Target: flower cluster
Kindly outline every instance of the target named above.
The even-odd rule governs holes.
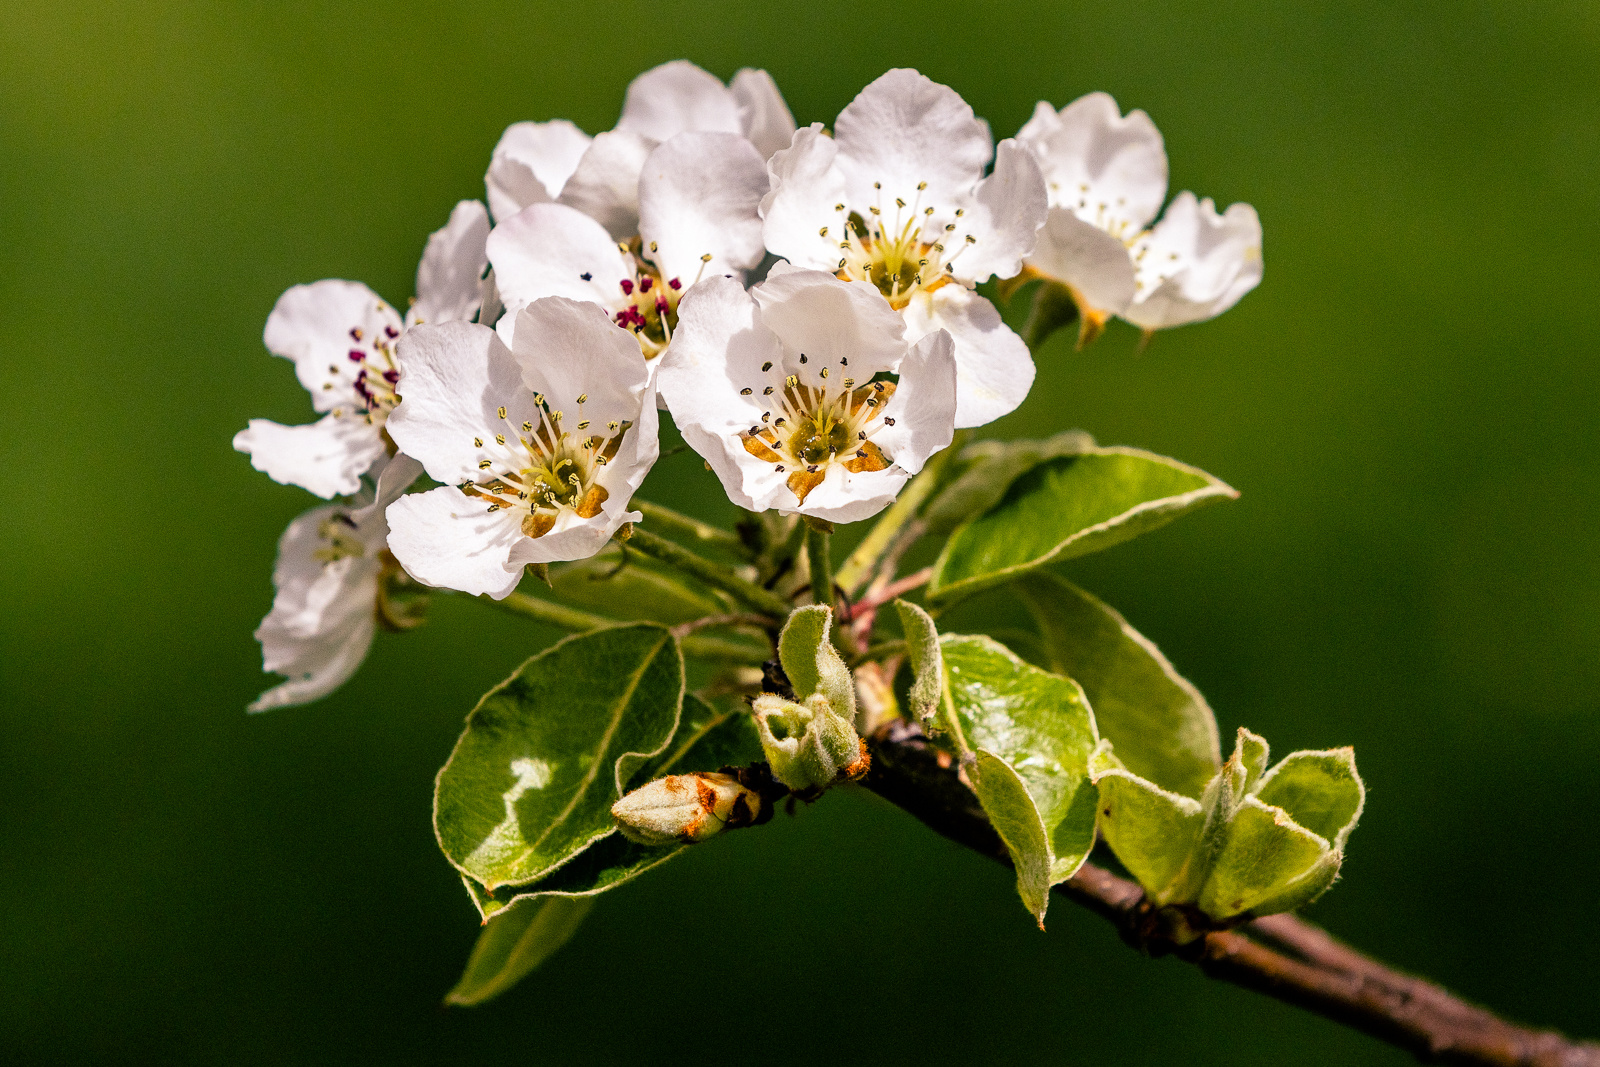
[[[616,128],[591,137],[566,120],[512,124],[491,153],[484,202],[463,201],[428,241],[405,315],[360,283],[332,280],[290,288],[267,318],[266,348],[292,362],[321,419],[295,427],[256,418],[233,441],[259,471],[328,499],[363,494],[355,504],[320,507],[294,520],[280,545],[276,601],[260,632],[267,668],[290,676],[255,707],[306,702],[341,684],[364,657],[394,579],[504,599],[531,565],[591,557],[638,514],[629,503],[657,456],[657,408],[664,409],[739,507],[846,523],[880,512],[957,430],[997,420],[1024,401],[1035,377],[1032,353],[977,285],[1037,278],[1068,291],[1090,336],[1116,315],[1146,331],[1211,318],[1234,303],[1261,278],[1260,226],[1248,204],[1217,210],[1183,192],[1152,227],[1167,190],[1161,135],[1141,111],[1122,116],[1110,97],[1095,93],[1057,111],[1045,102],[1016,136],[998,142],[958,93],[911,70],[891,70],[863,89],[832,124],[799,127],[767,72],[743,69],[729,84],[680,60],[648,71],[631,84]],[[422,469],[439,486],[405,496]]]

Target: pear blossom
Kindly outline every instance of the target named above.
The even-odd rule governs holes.
[[[958,374],[952,337],[941,329],[908,346],[904,318],[866,281],[844,282],[828,273],[778,264],[766,280],[746,292],[737,280],[720,277],[704,280],[684,298],[677,335],[659,370],[658,385],[686,442],[706,460],[735,504],[753,511],[773,509],[842,523],[865,518],[885,508],[931,455],[953,440]]]
[[[1113,314],[1147,331],[1210,319],[1228,309],[1260,282],[1262,231],[1253,207],[1238,202],[1219,215],[1212,200],[1182,191],[1152,228],[1167,193],[1168,165],[1160,132],[1142,110],[1123,115],[1112,96],[1093,92],[1057,111],[1042,100],[1017,137],[1035,153],[1046,179],[1051,210],[1028,264],[1030,275],[1046,277],[1067,287],[1080,311],[1080,344],[1095,338]]]
[[[531,204],[559,201],[596,218],[617,240],[639,233],[639,180],[645,161],[656,146],[683,132],[714,132],[738,135],[750,141],[763,160],[789,145],[796,123],[771,77],[765,70],[741,69],[728,85],[689,61],[677,60],[655,67],[635,78],[628,88],[618,126],[591,139],[567,120],[517,123],[508,128],[495,148],[486,180],[490,208],[498,225]]]
[[[594,219],[564,204],[534,204],[499,224],[488,238],[487,249],[502,299],[511,313],[547,295],[600,303],[618,325],[634,333],[646,360],[658,356],[670,343],[681,297],[703,275],[739,275],[761,262],[765,252],[758,206],[768,184],[765,162],[750,142],[738,134],[685,131],[652,150],[638,179],[638,237],[623,246]],[[516,317],[507,313],[498,325],[503,339],[511,343]]]
[[[769,160],[771,189],[762,202],[766,246],[795,265],[870,283],[905,321],[909,342],[946,330],[954,340],[959,385],[956,427],[972,427],[992,421],[1019,406],[1031,387],[1035,370],[1026,344],[1002,322],[994,305],[971,290],[989,277],[1009,278],[1019,272],[1046,214],[1046,194],[1037,163],[1026,149],[1010,138],[996,147],[988,126],[955,91],[909,69],[895,69],[869,84],[839,116],[831,138],[819,123],[795,133],[791,146]]]
[[[587,558],[599,551],[622,524],[641,518],[626,507],[659,453],[654,388],[635,341],[595,305],[553,296],[520,311],[513,351],[488,326],[457,322],[414,328],[400,341],[402,400],[387,425],[399,448],[418,459],[442,487],[401,498],[389,508],[390,549],[411,576],[424,584],[503,598],[515,589],[526,564]]]
[[[422,322],[466,321],[496,300],[483,281],[489,225],[483,204],[464,200],[454,208],[446,225],[430,236],[417,272],[416,298],[404,317],[369,288],[354,281],[326,280],[290,288],[278,301],[267,320],[263,341],[270,352],[294,361],[297,378],[310,393],[314,410],[326,414],[316,423],[288,426],[264,419],[253,419],[233,438],[234,449],[251,455],[252,465],[282,484],[298,485],[326,499],[357,492],[361,476],[393,451],[384,438],[385,419],[398,401],[396,343],[407,328]]]
[[[386,509],[422,473],[421,465],[403,455],[377,460],[381,471],[372,497],[363,503],[319,506],[293,520],[281,538],[273,579],[277,591],[272,607],[255,634],[263,649],[264,670],[287,676],[288,680],[263,693],[248,709],[253,712],[307,703],[330,693],[351,677],[366,657],[379,623],[402,629],[412,622],[394,610],[386,597],[387,581],[398,573],[398,565],[387,549]]]

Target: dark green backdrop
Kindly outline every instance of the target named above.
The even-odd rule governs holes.
[[[1142,356],[1124,327],[1081,356],[1061,337],[1041,353],[1035,392],[995,433],[1038,436],[1069,425],[1204,466],[1244,496],[1069,571],[1129,615],[1210,696],[1226,732],[1249,723],[1282,750],[1354,743],[1372,794],[1341,883],[1311,914],[1343,936],[1521,1018],[1600,1037],[1599,839],[1600,457],[1595,324],[1600,28],[1593,4],[1236,0],[1207,4],[683,4],[87,2],[12,5],[0,19],[0,544],[5,590],[0,629],[0,1056],[16,1062],[697,1062],[1398,1064],[1404,1056],[1341,1028],[1128,951],[1095,919],[1060,902],[1040,935],[1014,897],[1009,877],[865,795],[833,795],[798,817],[712,845],[603,900],[579,938],[511,996],[478,1011],[439,1007],[475,935],[474,913],[429,833],[430,784],[472,702],[546,636],[471,603],[441,602],[423,632],[380,643],[358,679],[323,704],[247,718],[242,708],[265,684],[251,631],[270,603],[274,543],[310,498],[254,472],[228,441],[251,415],[303,422],[310,411],[288,365],[261,349],[263,318],[286,286],[325,277],[359,278],[403,302],[424,236],[459,198],[478,196],[490,147],[509,121],[567,115],[592,132],[610,127],[633,74],[683,55],[726,77],[745,64],[772,70],[800,121],[831,120],[861,85],[891,65],[913,65],[956,88],[1005,135],[1044,97],[1059,105],[1093,88],[1150,111],[1168,140],[1174,188],[1257,205],[1266,228],[1266,282],[1219,322],[1165,334]],[[688,455],[653,474],[652,496],[719,514],[715,484]]]

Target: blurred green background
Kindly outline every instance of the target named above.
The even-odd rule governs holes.
[[[1126,950],[1097,918],[1058,901],[1046,935],[1034,930],[1003,870],[958,849],[868,795],[835,794],[798,816],[701,850],[604,899],[578,938],[514,993],[478,1011],[439,1006],[475,937],[475,912],[430,837],[430,785],[474,699],[549,636],[475,604],[441,599],[422,632],[380,642],[360,676],[322,704],[247,718],[242,709],[266,684],[251,631],[270,604],[275,539],[310,498],[254,472],[228,441],[250,416],[307,421],[306,395],[259,341],[264,318],[283,288],[323,277],[357,278],[404,302],[425,235],[480,186],[492,144],[510,121],[566,115],[593,133],[613,125],[627,81],[651,64],[685,55],[725,78],[745,64],[771,70],[800,121],[827,120],[887,66],[911,65],[955,87],[1005,136],[1045,97],[1058,105],[1095,88],[1150,112],[1167,138],[1174,188],[1257,206],[1266,229],[1266,282],[1220,321],[1162,335],[1142,356],[1124,327],[1081,355],[1060,335],[1042,352],[1033,396],[994,433],[1039,436],[1070,425],[1202,465],[1242,490],[1243,498],[1068,569],[1155,639],[1213,701],[1225,732],[1248,723],[1279,750],[1354,743],[1372,794],[1341,883],[1310,915],[1360,945],[1527,1021],[1600,1037],[1600,834],[1600,591],[1596,288],[1600,20],[1593,3],[1268,2],[979,5],[393,3],[57,2],[10,7],[0,24],[0,392],[5,610],[0,615],[0,1048],[10,1062],[670,1062],[728,1055],[739,1062],[1400,1064],[1406,1056],[1340,1027]],[[714,516],[727,508],[692,454],[659,466],[651,495]]]

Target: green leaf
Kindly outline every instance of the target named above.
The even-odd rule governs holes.
[[[1041,441],[979,441],[962,450],[959,461],[964,467],[963,473],[942,490],[922,515],[930,532],[937,534],[948,533],[968,518],[986,511],[998,503],[1014,480],[1041,462],[1061,456],[1078,454],[1095,447],[1094,437],[1080,430],[1070,430]]]
[[[1364,784],[1356,770],[1353,749],[1346,747],[1332,750],[1295,752],[1284,759],[1263,778],[1256,794],[1263,803],[1282,808],[1301,826],[1326,839],[1337,850],[1342,850],[1364,807]]]
[[[1238,492],[1203,471],[1148,452],[1123,447],[1093,447],[1080,453],[1045,460],[1015,480],[996,505],[960,526],[949,539],[936,562],[927,594],[930,605],[941,607],[1054,562],[1104,549],[1167,523],[1186,512],[1220,499],[1234,499]]]
[[[1018,872],[1018,888],[1026,906],[1042,922],[1049,895],[1037,891],[1042,869],[1046,888],[1070,877],[1083,864],[1094,841],[1096,794],[1088,780],[1088,761],[1098,742],[1094,717],[1074,681],[1029,665],[993,639],[982,636],[945,635],[941,643],[953,716],[952,731],[962,752],[975,752],[978,796],[1005,839]],[[1015,791],[1020,785],[1030,803],[1023,806]],[[1000,761],[1008,768],[1002,774],[991,761]]]
[[[1159,650],[1112,608],[1054,573],[1040,572],[1011,587],[1038,622],[1046,667],[1077,680],[1088,698],[1101,736],[1111,741],[1119,760],[1135,775],[1174,793],[1197,799],[1221,765],[1217,724],[1211,709],[1196,688],[1181,676]]]
[[[1176,890],[1187,881],[1187,866],[1194,858],[1204,820],[1203,808],[1196,799],[1168,791],[1126,770],[1110,769],[1093,779],[1099,794],[1098,826],[1109,847],[1155,903],[1163,905],[1176,900]]]
[[[1202,910],[1213,919],[1227,919],[1284,895],[1298,882],[1308,877],[1319,882],[1326,873],[1331,851],[1325,839],[1295,824],[1284,810],[1268,806],[1253,796],[1246,796],[1230,817],[1197,902]]]
[[[825,605],[798,607],[790,616],[779,637],[779,659],[796,694],[802,701],[819,691],[827,698],[835,714],[853,721],[855,713],[854,683],[848,668],[830,640],[832,609]]]
[[[535,881],[613,830],[610,810],[636,769],[666,748],[678,725],[684,690],[683,662],[675,640],[664,627],[634,623],[573,636],[536,655],[480,701],[437,780],[435,795],[435,831],[443,851],[457,868],[489,889]]]
[[[938,711],[942,695],[944,669],[937,630],[931,617],[920,607],[902,599],[896,599],[894,603],[900,618],[906,642],[908,656],[913,674],[913,682],[908,693],[908,705],[915,718],[927,728]]]
[[[551,587],[561,600],[609,618],[650,621],[669,626],[707,616],[726,613],[733,609],[721,596],[701,585],[691,583],[639,552],[627,552],[625,565],[622,546],[612,545],[591,558],[557,567],[550,574]]]
[[[489,920],[479,936],[461,978],[445,999],[448,1004],[464,1006],[476,1005],[497,996],[513,986],[569,940],[592,906],[593,899],[550,897],[526,902]]]

